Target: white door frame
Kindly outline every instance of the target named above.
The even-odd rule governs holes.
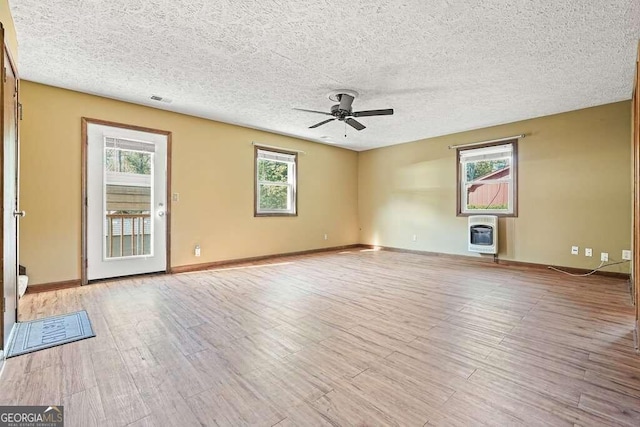
[[[2,273],[4,277],[1,292],[0,306],[3,306],[4,312],[2,316],[2,339],[0,355],[4,357],[6,346],[14,330],[13,326],[18,322],[18,297],[19,257],[19,219],[24,216],[24,212],[19,211],[19,176],[20,150],[19,119],[21,106],[19,100],[19,78],[13,57],[6,45],[4,28],[0,22],[0,42],[2,49],[0,49],[0,65],[5,74],[4,79],[0,79],[2,97],[0,110],[2,142],[0,159],[4,162],[1,169],[2,177],[0,181],[2,187],[1,191],[3,195],[2,240],[3,247],[0,251],[5,269]],[[9,73],[11,73],[14,86],[11,94],[14,111],[12,118],[15,135],[8,148],[6,138],[6,114],[7,82]],[[11,176],[6,175],[7,157],[13,162],[13,172]],[[10,260],[12,264],[7,264],[7,245],[13,245],[11,252],[15,257]],[[12,198],[8,200],[5,191],[7,184],[13,185]],[[8,223],[12,223],[10,236],[6,232]],[[7,147],[11,152],[11,156],[7,155]]]
[[[88,232],[88,172],[87,168],[88,160],[88,125],[93,124],[162,135],[167,137],[167,160],[165,217],[166,225],[166,273],[171,273],[171,260],[170,256],[171,252],[171,172],[171,151],[172,133],[167,131],[101,120],[82,117],[82,145],[81,149],[82,153],[82,189],[81,202],[82,210],[81,233],[82,246],[81,251],[81,284],[85,286],[88,282],[87,267],[88,260],[87,256]]]

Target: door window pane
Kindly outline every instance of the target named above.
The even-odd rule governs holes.
[[[147,256],[152,255],[152,243],[153,225],[151,219],[151,215],[153,203],[152,180],[153,172],[153,153],[141,152],[116,148],[105,148],[104,165],[104,235],[105,239],[104,243],[105,259],[136,256]]]

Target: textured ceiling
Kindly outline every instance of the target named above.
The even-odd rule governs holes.
[[[363,150],[623,100],[631,97],[637,41],[640,36],[640,2],[636,0],[486,0],[481,2],[445,0],[354,1],[226,0],[10,0],[20,45],[19,68],[23,79],[308,139]],[[307,127],[322,120],[324,116],[291,110],[295,107],[328,111],[333,103],[326,98],[331,89],[349,88],[361,93],[353,104],[354,110],[395,108],[395,116],[361,118],[367,129],[356,132],[339,121],[312,130]],[[170,105],[149,100],[152,94],[173,99]]]

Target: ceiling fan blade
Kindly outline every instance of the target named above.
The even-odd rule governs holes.
[[[340,96],[340,100],[339,109],[342,110],[346,111],[350,111],[352,103],[353,103],[354,97],[348,94],[341,94]]]
[[[393,115],[395,110],[391,109],[383,109],[381,110],[374,110],[362,111],[351,113],[355,117],[378,116],[387,115]]]
[[[359,131],[360,131],[366,128],[364,125],[357,121],[351,118],[347,118],[345,121],[346,123],[354,128]]]
[[[335,118],[331,118],[333,119],[328,119],[319,123],[316,124],[309,127],[311,129],[316,128],[330,122],[335,120]]]
[[[315,113],[326,115],[332,115],[331,113],[323,112],[314,110],[304,109],[297,108],[293,108],[294,110],[306,112]]]

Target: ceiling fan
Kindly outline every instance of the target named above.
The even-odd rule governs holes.
[[[340,90],[331,93],[328,98],[339,103],[332,106],[330,112],[324,112],[313,110],[294,108],[296,110],[332,116],[331,118],[315,124],[309,127],[311,129],[316,128],[330,122],[337,120],[342,121],[359,131],[367,128],[352,117],[364,117],[375,116],[394,115],[394,109],[387,109],[360,111],[352,112],[352,104],[358,93],[354,91],[346,90]]]

